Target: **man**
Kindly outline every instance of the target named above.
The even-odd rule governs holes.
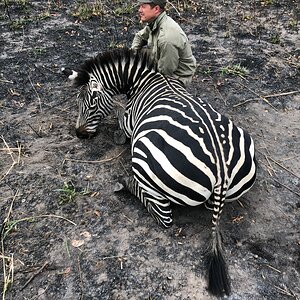
[[[163,74],[174,77],[180,80],[185,85],[190,83],[195,72],[196,66],[196,61],[192,53],[191,47],[187,37],[179,25],[170,17],[165,13],[165,6],[167,1],[163,0],[138,0],[139,4],[139,15],[142,23],[147,23],[147,26],[135,35],[131,48],[137,50],[145,46],[147,46],[151,51],[153,58],[157,61],[158,71]]]

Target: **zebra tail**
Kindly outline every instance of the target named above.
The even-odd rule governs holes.
[[[228,271],[221,244],[221,237],[219,232],[217,228],[217,230],[213,232],[212,241],[212,248],[208,255],[208,289],[210,293],[216,296],[220,296],[224,294],[230,295],[230,280],[228,275]]]

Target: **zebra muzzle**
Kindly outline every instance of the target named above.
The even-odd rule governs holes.
[[[81,126],[77,128],[76,129],[76,136],[81,139],[88,139],[93,137],[96,136],[96,131],[92,132],[87,131],[85,126]]]

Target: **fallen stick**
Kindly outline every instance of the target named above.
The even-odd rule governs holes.
[[[32,81],[30,77],[28,76],[29,81],[37,97],[39,104],[41,114],[43,111],[42,106],[41,99]]]
[[[252,98],[239,103],[235,105],[233,105],[233,107],[237,107],[248,103],[253,101],[257,101],[262,99],[265,100],[268,98],[284,96],[294,94],[299,93],[300,91],[293,91],[281,93],[273,94],[269,95],[261,96],[257,94],[253,91],[248,88],[246,89],[248,89],[252,92],[259,96],[259,98]],[[274,108],[275,109],[276,108],[271,105],[273,109]],[[268,101],[267,103],[270,105],[270,104]]]
[[[300,178],[300,176],[296,174],[292,171],[288,169],[284,166],[275,160],[271,157],[269,157],[273,162],[286,171],[292,175],[298,178],[299,180]]]
[[[268,163],[270,168],[275,175],[276,173],[272,165],[269,160],[269,158],[272,158],[268,156],[269,155],[264,154],[265,158]],[[269,168],[268,171],[271,177],[273,177],[272,173],[269,171]]]
[[[254,101],[258,101],[261,99],[257,98],[253,98],[255,99],[249,99],[243,102],[241,102],[237,104],[233,105],[233,108],[244,105],[250,102]]]
[[[41,136],[38,131],[37,131],[29,124],[27,124],[34,132],[39,138],[42,138],[42,134]]]
[[[276,111],[278,110],[264,97],[260,95],[256,92],[245,85],[241,83],[238,83],[247,89],[251,92],[258,96],[259,98],[265,102],[270,106]]]
[[[297,299],[295,295],[292,291],[288,291],[281,288],[275,285],[272,285],[280,292],[282,292],[280,293],[294,298]]]
[[[9,151],[18,152],[19,150],[19,148],[8,148],[10,149],[4,148],[0,148],[0,151]]]
[[[1,138],[6,147],[7,150],[9,155],[10,155],[13,162],[13,163],[17,163],[16,162],[14,158],[13,153],[10,148],[3,136],[1,136]]]
[[[12,84],[15,82],[7,80],[6,79],[2,80],[4,79],[0,79],[0,82],[4,83],[8,83]]]
[[[273,179],[274,181],[287,189],[299,197],[300,197],[300,194],[299,193],[295,191],[291,188],[280,182],[274,178]]]
[[[83,279],[80,262],[80,255],[78,255],[77,260],[77,266],[79,275],[80,283],[80,300],[83,299],[84,299],[84,286]]]
[[[268,264],[266,266],[271,269],[279,273],[283,273],[281,271],[274,267]]]
[[[146,244],[155,240],[159,239],[159,237],[156,237],[145,241],[138,244],[136,245],[138,246]]]
[[[48,266],[49,262],[45,262],[43,266],[36,271],[27,281],[21,288],[20,291],[24,290],[36,276],[37,276]]]
[[[8,170],[0,177],[0,182],[8,175],[15,165],[18,165],[20,163],[21,155],[22,146],[18,143],[18,156],[17,161],[14,157],[13,152],[7,143],[3,136],[1,136],[1,138],[6,147],[7,150],[12,160],[12,163]]]
[[[126,256],[122,255],[124,256],[120,255],[122,256],[119,255],[117,256],[109,256],[101,258],[101,260],[112,259],[116,259],[117,258],[118,259],[128,257],[125,255]]]
[[[291,92],[286,92],[274,94],[263,96],[265,98],[277,97],[289,95],[297,93],[299,93],[300,91],[289,91]]]
[[[117,156],[113,157],[100,160],[93,160],[95,161],[89,160],[80,160],[68,158],[63,159],[66,161],[68,161],[80,163],[103,163],[111,161],[118,158],[119,157],[128,149],[123,149]]]

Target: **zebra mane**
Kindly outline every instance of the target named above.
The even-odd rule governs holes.
[[[78,87],[88,83],[90,76],[89,74],[93,73],[95,70],[102,66],[107,66],[112,64],[119,65],[124,61],[127,62],[131,62],[136,64],[140,64],[146,69],[153,70],[157,70],[156,64],[152,58],[150,52],[146,49],[137,50],[133,50],[128,48],[119,48],[110,50],[99,54],[93,58],[87,60],[81,66],[78,71],[78,75],[75,80],[74,83],[75,86]]]

